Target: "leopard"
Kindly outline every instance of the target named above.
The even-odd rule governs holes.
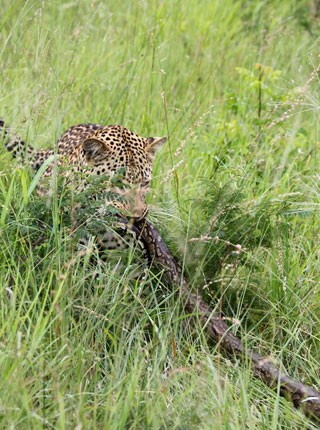
[[[110,207],[115,209],[119,220],[116,231],[101,233],[97,234],[97,242],[101,250],[109,250],[123,247],[128,230],[134,231],[134,223],[147,217],[148,211],[146,196],[149,190],[152,178],[152,170],[157,150],[167,141],[167,137],[143,137],[121,125],[103,125],[92,123],[84,123],[72,126],[61,135],[54,149],[36,149],[11,131],[4,121],[0,119],[0,133],[6,149],[17,159],[21,160],[28,165],[36,172],[42,169],[42,179],[45,184],[51,184],[51,180],[57,173],[66,179],[68,186],[72,187],[75,193],[82,193],[89,189],[89,196],[85,204],[90,206],[92,202],[98,201],[97,217],[106,217],[110,211]],[[49,191],[50,185],[44,186],[40,183],[38,193],[45,196]],[[98,179],[98,184],[91,193],[90,185],[93,179]],[[112,193],[112,200],[105,199],[105,191]],[[88,241],[88,236],[81,241],[84,246]]]

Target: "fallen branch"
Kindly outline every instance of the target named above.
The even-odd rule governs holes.
[[[264,357],[254,351],[246,349],[239,338],[233,334],[228,326],[217,313],[212,313],[207,305],[201,296],[191,291],[187,281],[184,277],[178,264],[176,263],[164,241],[156,229],[148,220],[144,219],[135,223],[135,226],[139,232],[141,240],[143,241],[150,259],[158,266],[163,269],[163,278],[165,282],[173,288],[180,287],[179,291],[184,302],[186,310],[191,313],[197,312],[202,324],[206,328],[210,338],[215,342],[219,342],[220,347],[229,355],[252,362],[252,370],[255,376],[260,379],[271,388],[280,390],[280,395],[291,401],[295,407],[301,409],[306,415],[318,420],[320,420],[320,393],[313,388],[296,381],[285,374],[279,368],[270,358]]]

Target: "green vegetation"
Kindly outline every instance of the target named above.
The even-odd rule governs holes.
[[[180,259],[194,288],[202,289],[213,309],[218,306],[247,345],[275,358],[295,378],[319,388],[320,306],[319,211],[320,199],[319,176],[319,20],[314,13],[312,0],[260,0],[143,1],[102,2],[95,0],[72,1],[2,0],[0,22],[0,116],[21,136],[36,147],[53,147],[59,135],[70,126],[84,122],[124,125],[142,135],[168,135],[170,140],[157,156],[153,184],[149,197],[150,219],[157,225],[175,255]],[[149,273],[142,282],[131,274],[139,268],[139,260],[128,251],[122,258],[93,265],[88,255],[78,257],[63,197],[54,195],[50,205],[32,192],[37,181],[2,148],[0,160],[0,425],[4,429],[245,429],[311,429],[316,427],[288,403],[251,376],[250,364],[230,363],[214,345],[209,345],[196,319],[184,314],[181,303],[162,285],[158,273]]]

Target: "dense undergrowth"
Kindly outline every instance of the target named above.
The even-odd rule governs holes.
[[[0,22],[0,116],[21,136],[37,148],[54,147],[57,138],[71,125],[86,122],[124,125],[142,135],[168,135],[169,141],[156,158],[152,190],[149,194],[150,220],[158,227],[176,258],[180,260],[192,287],[201,290],[212,307],[222,312],[246,345],[274,358],[294,377],[319,388],[319,197],[319,18],[316,13],[316,1],[192,1],[76,2],[3,1]],[[73,233],[67,197],[63,190],[47,199],[37,197],[34,191],[38,178],[18,162],[13,162],[3,147],[0,162],[0,428],[155,429],[311,429],[316,427],[284,400],[250,376],[250,364],[230,363],[214,345],[208,345],[204,331],[184,310],[174,294],[162,285],[160,273],[153,271],[139,277],[146,264],[130,249],[101,261],[93,259],[91,252],[77,253],[77,237]]]

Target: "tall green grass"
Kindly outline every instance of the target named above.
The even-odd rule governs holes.
[[[37,148],[54,147],[57,138],[70,126],[83,122],[125,125],[141,135],[168,135],[169,141],[156,158],[152,190],[149,194],[150,219],[157,225],[171,249],[182,264],[193,288],[201,290],[212,307],[221,310],[247,345],[279,361],[292,376],[319,388],[319,179],[318,132],[319,110],[319,21],[314,14],[312,1],[193,1],[53,2],[3,0],[0,21],[0,116],[22,137]],[[32,179],[29,170],[11,160],[2,148],[0,162],[0,428],[109,429],[308,429],[317,428],[277,394],[251,378],[250,364],[230,363],[207,339],[196,319],[186,315],[174,294],[163,286],[158,273],[149,272],[142,281],[134,276],[142,262],[128,250],[123,256],[92,264],[89,254],[81,257],[64,216],[66,202],[57,195],[51,202],[35,197],[34,188],[39,178]]]

